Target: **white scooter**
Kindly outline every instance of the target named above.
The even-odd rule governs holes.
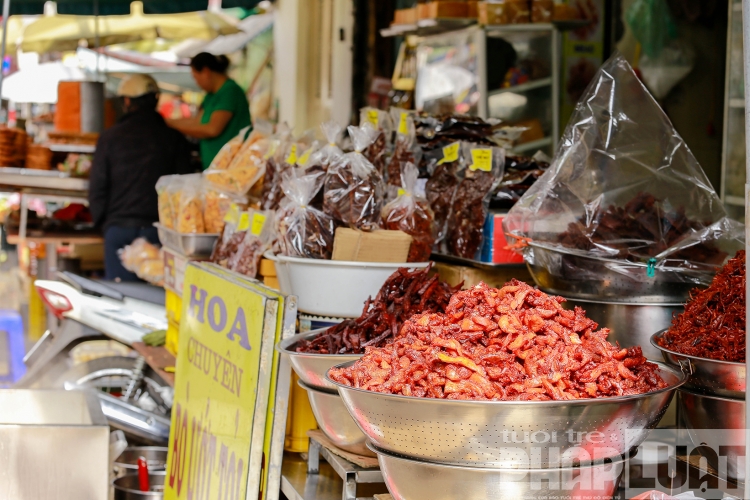
[[[111,427],[125,431],[131,441],[146,444],[166,444],[168,440],[172,390],[155,372],[148,367],[142,357],[112,356],[99,358],[75,365],[69,353],[78,345],[89,340],[113,339],[129,347],[146,333],[167,328],[163,289],[140,283],[115,283],[94,281],[69,273],[59,273],[60,281],[39,280],[35,282],[36,289],[49,311],[60,320],[58,328],[46,332],[23,359],[28,370],[15,386],[21,388],[64,388],[68,389],[95,388]]]

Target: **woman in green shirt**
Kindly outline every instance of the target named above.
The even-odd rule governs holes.
[[[217,56],[204,52],[193,57],[190,64],[192,75],[198,85],[207,93],[197,117],[167,121],[170,126],[189,136],[200,139],[200,150],[203,168],[207,168],[222,146],[251,123],[248,100],[240,86],[226,75],[229,64],[228,58],[223,55]]]

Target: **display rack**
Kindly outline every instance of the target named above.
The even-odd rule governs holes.
[[[69,153],[86,153],[91,154],[95,152],[96,146],[89,144],[59,144],[54,143],[46,145],[52,152]]]

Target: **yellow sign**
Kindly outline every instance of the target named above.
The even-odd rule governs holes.
[[[259,236],[263,229],[264,225],[266,221],[266,215],[262,213],[258,212],[254,212],[252,218],[251,229],[251,233],[254,235]]]
[[[478,170],[486,171],[487,172],[491,172],[492,168],[492,148],[477,148],[471,150],[472,163],[468,168],[473,171]]]
[[[379,124],[379,111],[376,109],[371,109],[367,111],[367,118],[369,122],[377,128]]]
[[[242,212],[240,216],[239,221],[237,228],[238,231],[246,231],[250,226],[250,220],[249,213],[245,211],[246,212]]]
[[[297,144],[292,144],[290,149],[290,153],[286,159],[286,163],[292,165],[296,164],[297,160]]]
[[[398,133],[404,135],[408,135],[409,131],[408,122],[409,113],[405,112],[400,113],[398,129]]]
[[[457,161],[459,158],[459,153],[460,143],[456,142],[445,146],[442,150],[443,154],[443,158],[438,161],[438,165]]]
[[[204,498],[209,499],[240,499],[247,495],[252,436],[255,418],[265,419],[265,408],[260,416],[256,405],[261,364],[263,335],[270,328],[276,329],[278,301],[272,300],[239,283],[208,272],[203,266],[190,264],[185,276],[175,387],[164,498],[168,500]]]
[[[403,188],[398,188],[397,192],[397,196],[401,196],[407,193],[406,192]]]
[[[239,217],[240,211],[239,207],[236,203],[232,203],[224,218],[224,222],[237,224]]]

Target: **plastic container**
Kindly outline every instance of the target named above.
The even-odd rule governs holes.
[[[297,296],[299,311],[315,315],[339,318],[355,318],[361,315],[365,302],[370,297],[375,297],[387,278],[401,267],[422,269],[428,266],[430,262],[414,263],[379,263],[336,261],[290,257],[266,253],[265,257],[276,262],[276,269],[282,293]]]

